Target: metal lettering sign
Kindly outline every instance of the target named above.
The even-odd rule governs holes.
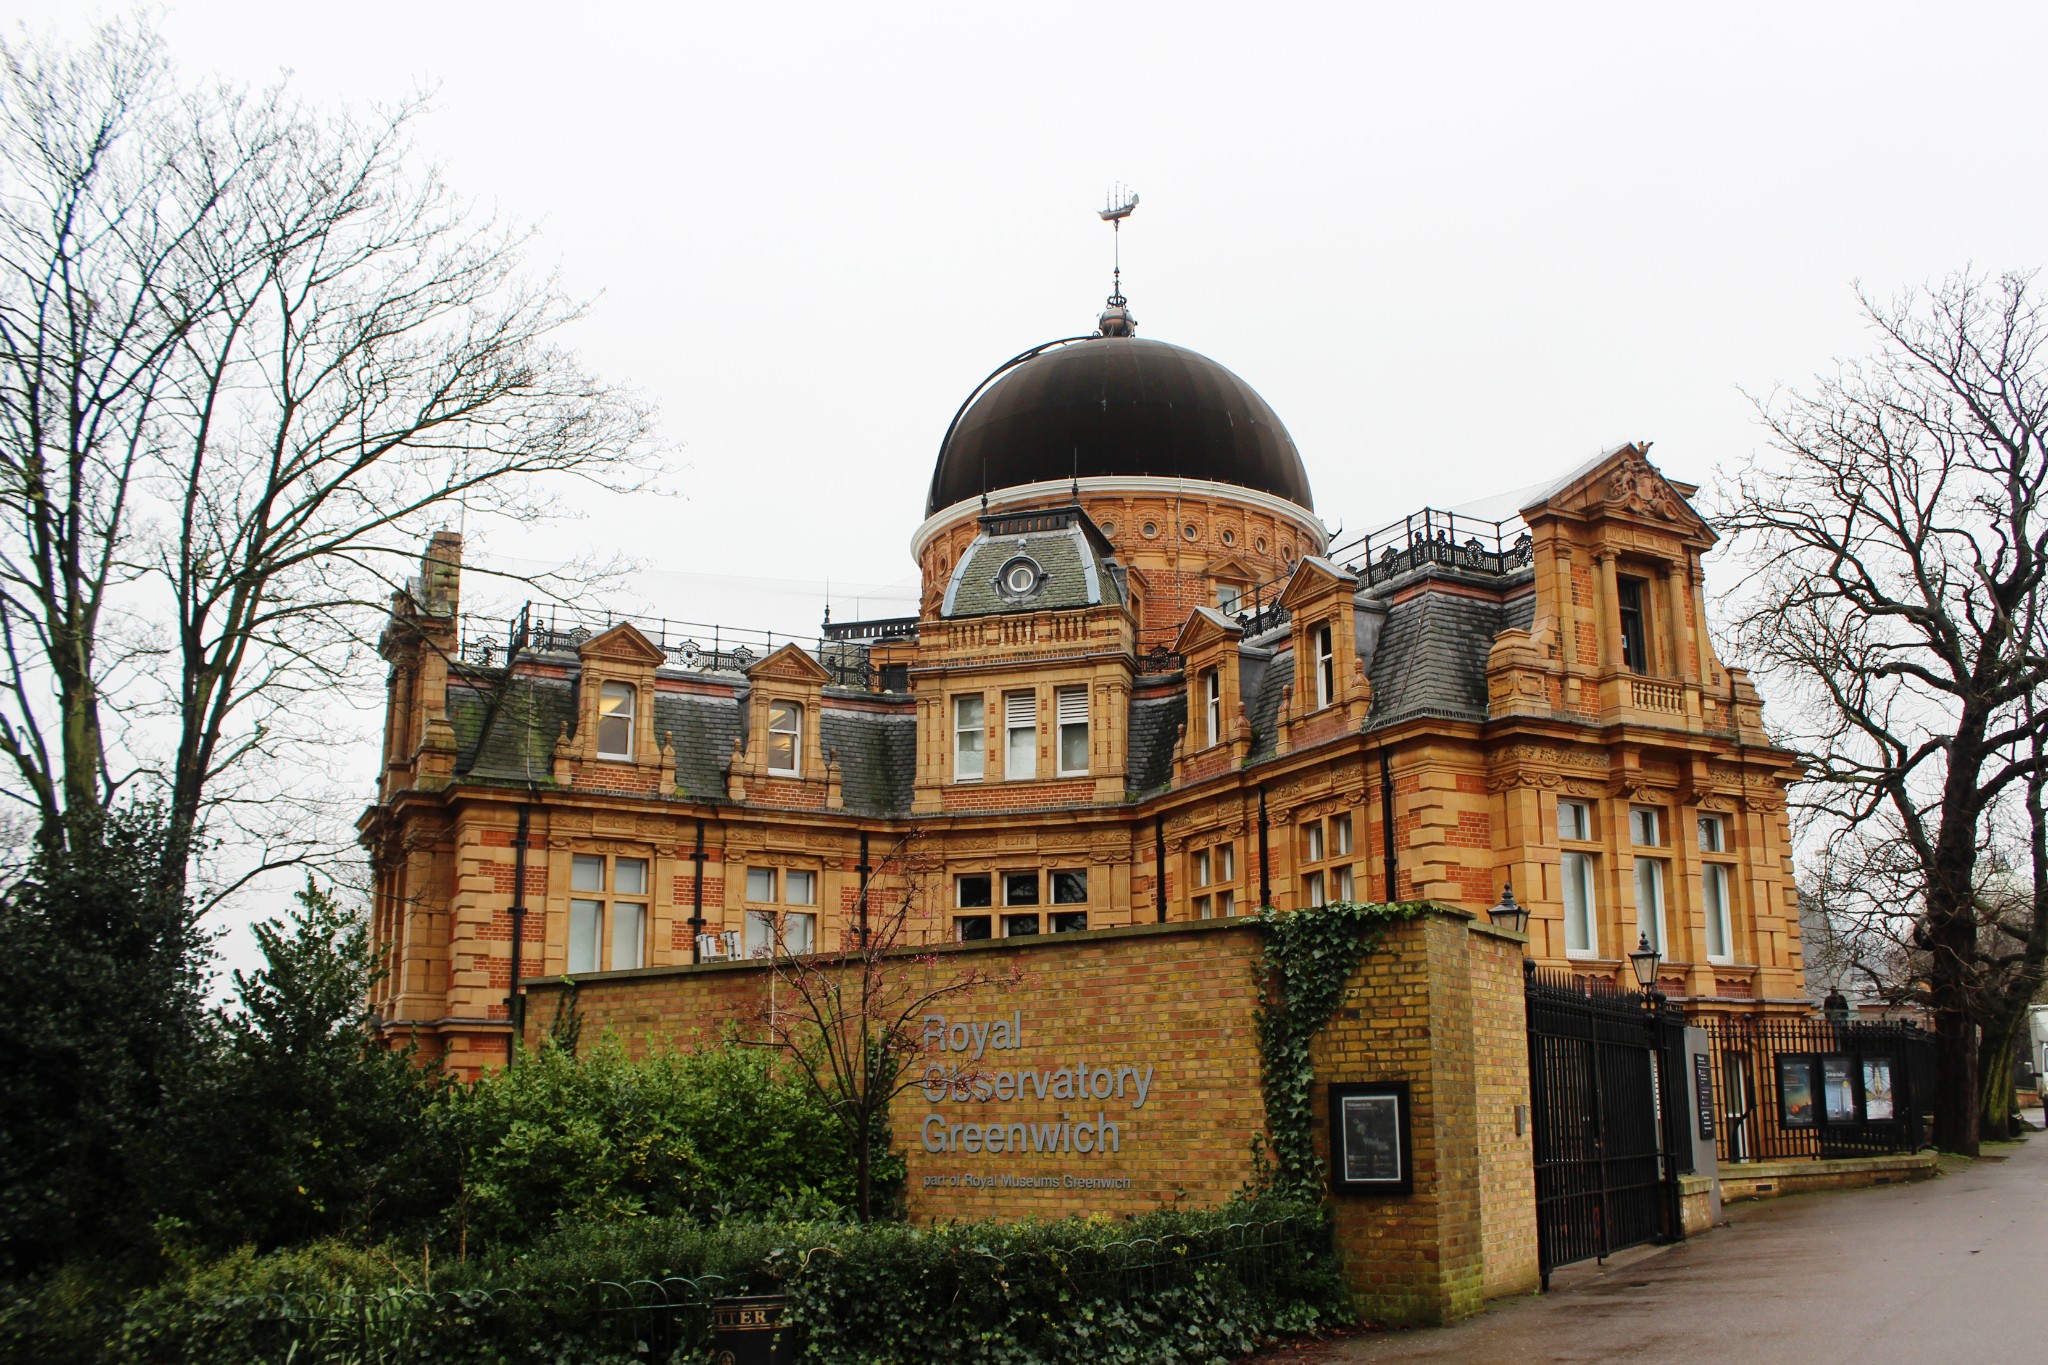
[[[1695,1053],[1693,1057],[1698,1133],[1700,1139],[1712,1139],[1716,1137],[1712,1081],[1709,1057],[1706,1053]]]

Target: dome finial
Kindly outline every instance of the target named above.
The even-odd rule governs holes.
[[[1105,309],[1098,319],[1099,333],[1105,337],[1128,337],[1135,334],[1136,321],[1120,288],[1120,223],[1133,213],[1139,202],[1137,193],[1120,184],[1107,196],[1105,208],[1097,212],[1100,218],[1111,223],[1113,230],[1113,287]]]

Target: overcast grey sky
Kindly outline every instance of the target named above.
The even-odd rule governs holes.
[[[539,257],[596,306],[572,339],[594,366],[658,400],[680,500],[576,505],[595,520],[490,543],[497,552],[546,559],[599,537],[680,578],[649,581],[667,615],[800,629],[817,618],[801,586],[758,595],[704,574],[905,585],[931,461],[955,405],[989,369],[1034,342],[1090,329],[1108,283],[1109,234],[1092,213],[1116,179],[1144,196],[1125,238],[1126,286],[1144,334],[1209,353],[1261,390],[1297,438],[1325,520],[1353,530],[1559,473],[1605,444],[1645,437],[1674,476],[1702,481],[1758,442],[1742,392],[1794,381],[1865,346],[1851,281],[1887,293],[1962,265],[2033,267],[2046,253],[2038,65],[2048,8],[2036,5],[1069,5],[353,3],[345,7],[186,0],[164,15],[182,69],[263,81],[288,68],[306,93],[365,101],[431,85],[438,93],[420,142],[461,189],[543,226]],[[32,25],[83,26],[84,6],[13,0]]]
[[[1145,335],[1207,352],[1259,388],[1294,433],[1328,523],[1366,530],[1425,503],[1450,506],[1562,472],[1607,444],[1650,438],[1667,473],[1701,483],[1758,445],[1746,398],[1868,349],[1851,282],[1885,295],[1961,266],[2031,268],[2048,259],[2039,72],[2048,8],[2037,5],[1234,5],[550,4],[359,0],[345,6],[187,0],[163,12],[181,70],[263,83],[287,68],[307,95],[364,102],[435,89],[419,142],[459,189],[542,226],[537,258],[595,305],[571,338],[592,366],[658,401],[678,499],[573,500],[585,520],[488,541],[496,554],[557,561],[599,542],[643,559],[646,604],[672,617],[795,631],[815,626],[822,580],[867,585],[836,614],[905,611],[914,581],[908,550],[938,443],[959,401],[993,366],[1033,343],[1090,329],[1108,286],[1109,232],[1093,215],[1114,180],[1144,197],[1124,236],[1125,285]],[[77,34],[95,11],[77,0],[10,0],[0,13]]]

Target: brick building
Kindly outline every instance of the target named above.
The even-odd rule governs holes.
[[[1259,906],[1427,897],[1483,912],[1508,884],[1531,911],[1531,951],[1543,964],[1622,981],[1640,935],[1662,951],[1661,987],[1697,1011],[1805,1008],[1783,796],[1792,761],[1766,737],[1754,688],[1716,658],[1705,628],[1701,558],[1715,536],[1640,445],[1622,445],[1480,516],[1428,510],[1336,547],[1315,512],[1306,467],[1277,415],[1245,382],[1205,356],[1135,335],[1127,312],[1113,306],[1097,335],[1027,351],[973,393],[945,436],[912,548],[924,585],[915,618],[828,624],[805,644],[657,622],[527,615],[508,638],[461,616],[461,539],[435,535],[384,636],[391,694],[379,793],[359,826],[375,871],[374,938],[391,965],[373,1001],[382,1023],[472,1074],[506,1055],[515,978],[604,973],[831,942],[874,896],[913,898],[914,931],[934,941],[1024,936],[1240,915]]]

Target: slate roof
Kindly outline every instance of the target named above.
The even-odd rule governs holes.
[[[449,717],[458,737],[457,773],[493,780],[550,782],[552,778],[552,752],[563,725],[574,720],[574,687],[568,681],[520,676],[507,683],[493,713],[490,702],[500,683],[495,679],[476,678],[476,685],[459,685],[452,677],[447,695]],[[488,714],[488,733],[483,729]]]
[[[916,724],[914,711],[906,706],[900,715],[860,711],[837,711],[826,707],[821,716],[821,742],[826,749],[835,750],[841,773],[842,799],[848,811],[879,818],[905,815],[911,806],[916,764]]]
[[[940,613],[949,618],[1114,605],[1121,601],[1116,577],[1078,524],[1042,531],[995,536],[984,530],[963,553],[949,581]],[[1022,599],[1006,596],[997,589],[998,576],[1006,564],[1019,555],[1030,557],[1044,573],[1041,589]]]
[[[677,788],[686,796],[696,801],[722,801],[726,799],[726,778],[733,742],[742,732],[742,713],[739,693],[717,696],[656,692],[654,707],[654,725],[657,744],[665,734],[673,736]]]
[[[1486,660],[1498,631],[1511,624],[1527,625],[1533,617],[1533,594],[1509,606],[1461,595],[1427,589],[1390,605],[1368,673],[1373,687],[1373,707],[1367,724],[1374,728],[1418,716],[1483,722],[1487,709]]]
[[[1133,798],[1166,788],[1171,782],[1173,749],[1179,729],[1185,721],[1186,699],[1184,690],[1176,688],[1164,697],[1133,699],[1128,730],[1127,791]]]
[[[1241,691],[1246,699],[1246,719],[1252,730],[1250,761],[1255,762],[1271,757],[1277,748],[1278,717],[1284,689],[1293,676],[1293,651],[1290,645],[1262,659],[1248,652],[1241,655]]]

